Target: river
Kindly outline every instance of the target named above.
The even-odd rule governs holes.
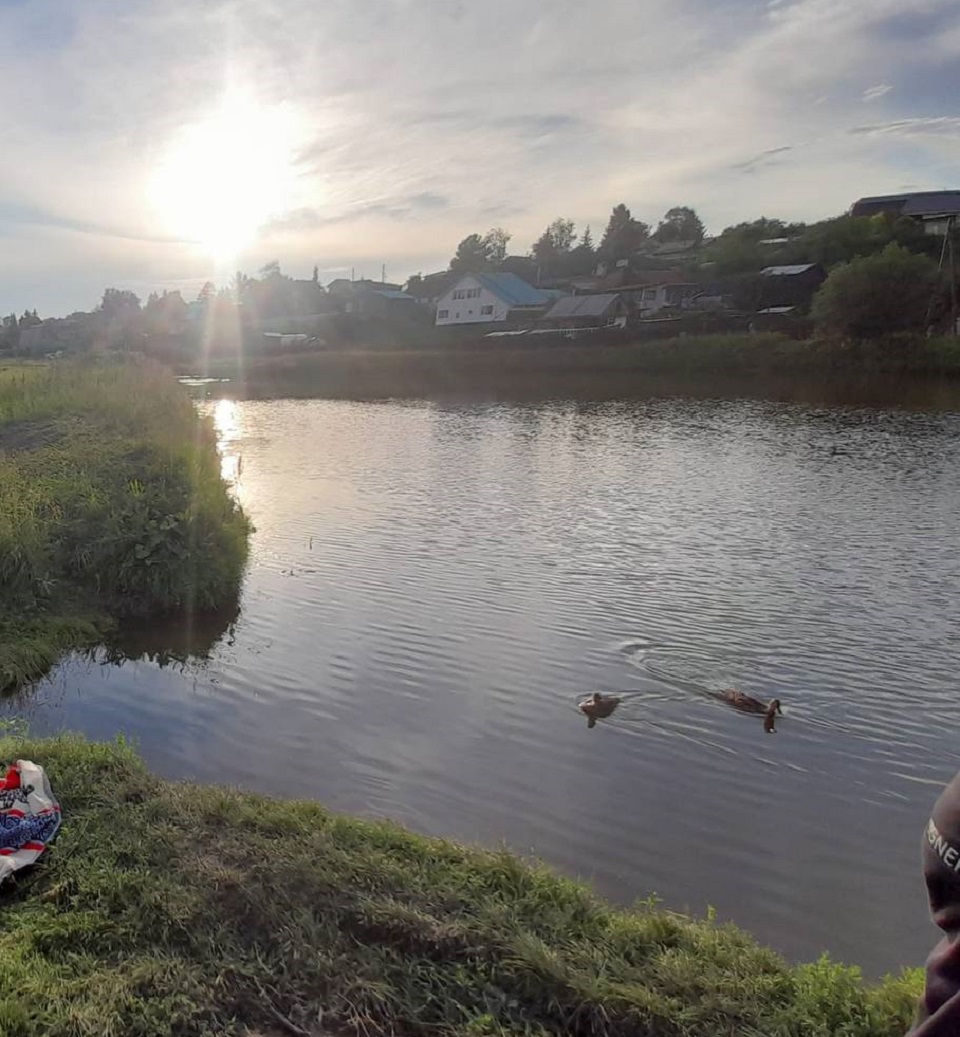
[[[239,615],[188,629],[158,627],[133,642],[124,661],[71,656],[18,705],[36,733],[77,728],[98,739],[125,732],[160,773],[315,798],[343,811],[396,818],[416,829],[537,856],[624,904],[655,893],[670,908],[702,913],[710,906],[796,960],[825,951],[875,974],[920,962],[933,940],[918,865],[920,832],[938,790],[960,765],[957,604],[960,599],[960,413],[687,400],[529,406],[224,400],[210,405],[221,437],[224,470],[257,527]],[[728,686],[784,703],[775,735],[708,694]],[[575,703],[594,688],[625,695],[615,715],[589,730]]]

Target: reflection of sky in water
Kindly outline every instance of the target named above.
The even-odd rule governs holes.
[[[76,660],[42,684],[28,709],[37,730],[76,727],[103,739],[122,729],[139,740],[150,763],[163,772],[316,797],[342,810],[395,816],[423,830],[533,851],[624,901],[656,890],[673,907],[703,910],[708,903],[788,952],[811,958],[824,948],[876,970],[919,961],[930,939],[917,865],[918,832],[937,790],[956,768],[960,705],[952,694],[951,603],[960,587],[954,516],[960,499],[956,417],[820,411],[760,404],[650,402],[638,405],[463,408],[309,402],[214,404],[214,417],[225,455],[234,457],[236,489],[257,528],[240,617],[225,617],[207,633],[210,657],[187,665],[135,662],[116,668]],[[776,737],[703,693],[726,685],[785,701]],[[611,720],[588,732],[574,702],[592,688],[633,692]],[[834,442],[850,451],[843,459],[828,456]]]

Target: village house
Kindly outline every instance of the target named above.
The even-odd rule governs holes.
[[[794,307],[808,308],[816,292],[826,278],[826,270],[818,263],[771,266],[761,269],[759,309]]]
[[[521,317],[537,317],[552,299],[549,294],[533,287],[515,274],[502,273],[477,273],[464,275],[451,286],[438,301],[435,326],[464,325],[503,322]]]
[[[344,278],[331,281],[327,288],[327,292],[344,312],[358,316],[386,316],[415,307],[417,300],[411,295],[403,291],[400,285],[392,283],[367,279],[349,280]]]
[[[657,313],[665,309],[677,309],[686,308],[694,297],[701,293],[701,288],[698,284],[681,282],[675,283],[649,284],[643,287],[639,295],[638,306],[641,314],[648,314]]]

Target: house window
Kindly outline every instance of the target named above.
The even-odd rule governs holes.
[[[492,316],[494,309],[493,305],[485,305],[481,307],[481,316]]]
[[[438,319],[447,319],[449,316],[449,309],[440,309],[438,312]]]

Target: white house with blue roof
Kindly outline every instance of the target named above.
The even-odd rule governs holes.
[[[510,316],[525,315],[535,316],[552,301],[548,294],[535,288],[513,273],[475,273],[462,276],[438,301],[435,325],[440,326],[505,322]]]

